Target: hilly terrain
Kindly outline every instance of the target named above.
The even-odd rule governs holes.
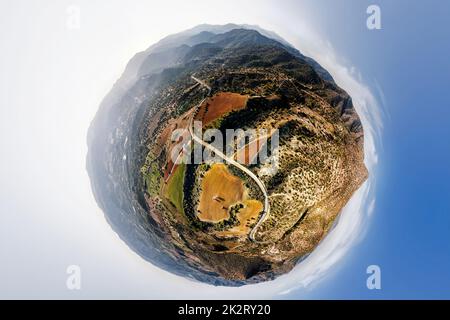
[[[255,27],[228,24],[224,26],[202,25],[179,34],[167,37],[132,59],[123,75],[103,102],[91,126],[88,139],[89,149],[87,166],[95,196],[107,219],[122,239],[145,259],[176,274],[213,284],[234,286],[270,280],[290,270],[316,247],[329,231],[342,208],[367,177],[363,156],[364,135],[362,126],[349,95],[335,84],[330,74],[311,58],[306,57],[274,33]],[[262,133],[242,139],[241,147],[222,156],[205,141],[200,147],[220,158],[220,162],[176,163],[172,157],[177,143],[170,138],[177,129],[186,129],[191,138],[183,147],[189,150],[199,138],[191,132],[194,121],[201,121],[201,135],[212,129],[226,136],[227,130],[255,130]],[[261,152],[268,149],[269,153],[264,157]],[[224,150],[231,147],[223,143]]]

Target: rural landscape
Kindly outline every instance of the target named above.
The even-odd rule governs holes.
[[[103,161],[102,192],[121,200],[110,219],[130,245],[145,258],[179,274],[217,285],[240,285],[270,280],[290,270],[314,249],[330,230],[340,211],[367,177],[363,154],[364,135],[361,123],[348,94],[337,86],[328,72],[313,60],[304,56],[282,39],[269,32],[228,25],[219,30],[209,31],[205,27],[166,39],[133,59],[126,68],[134,82],[123,76],[121,86],[130,86],[108,110],[116,114],[116,128],[105,135],[110,157]],[[230,139],[217,140],[218,133],[225,138],[229,132],[252,133],[235,135]],[[202,155],[201,161],[195,158],[195,149]],[[209,137],[208,132],[216,132],[216,137]],[[177,131],[185,133],[174,138]],[[131,229],[135,236],[127,236]]]

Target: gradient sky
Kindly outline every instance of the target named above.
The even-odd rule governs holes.
[[[181,297],[294,298],[450,298],[450,119],[449,85],[450,81],[450,29],[447,22],[450,15],[450,4],[440,1],[247,1],[218,1],[213,7],[210,1],[74,1],[48,0],[36,2],[0,0],[0,123],[2,156],[0,160],[0,298],[177,298]],[[166,35],[204,23],[222,24],[229,22],[255,24],[274,31],[323,64],[332,63],[330,71],[344,80],[355,79],[372,93],[382,112],[382,147],[377,145],[378,159],[374,210],[363,226],[358,240],[321,280],[306,288],[300,288],[283,295],[263,295],[249,286],[242,290],[208,287],[172,275],[145,262],[128,248],[109,227],[92,196],[85,167],[87,129],[100,103],[131,57]],[[80,265],[82,272],[82,291],[71,291],[66,288],[66,267],[72,264]],[[366,7],[375,3],[381,7],[382,30],[368,30],[366,26]],[[373,264],[381,266],[382,290],[367,290],[366,267]],[[80,30],[67,28],[67,9],[71,4],[80,7]]]

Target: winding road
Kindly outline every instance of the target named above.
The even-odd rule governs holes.
[[[264,196],[264,209],[263,214],[259,220],[252,229],[249,234],[250,240],[254,242],[258,242],[255,238],[256,231],[259,227],[266,219],[270,212],[270,208],[269,199],[266,188],[264,184],[254,173],[244,166],[233,159],[227,156],[219,150],[211,145],[205,142],[200,138],[195,135],[193,131],[193,122],[194,118],[198,111],[200,107],[210,94],[211,90],[210,86],[203,81],[197,78],[192,75],[191,78],[198,83],[208,89],[208,93],[206,97],[194,108],[196,108],[190,120],[189,128],[189,132],[193,140],[200,144],[209,150],[213,152],[222,159],[229,164],[234,166],[246,173],[249,177],[253,179],[260,189]]]

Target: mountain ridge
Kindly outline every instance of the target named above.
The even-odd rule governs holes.
[[[327,222],[331,219],[364,176],[360,163],[363,132],[349,96],[332,81],[327,80],[320,69],[293,47],[269,37],[256,30],[237,28],[231,25],[211,27],[205,24],[185,33],[165,38],[142,53],[139,61],[129,62],[127,69],[103,101],[89,129],[87,167],[95,199],[104,212],[107,220],[123,241],[144,259],[173,273],[217,285],[237,286],[269,280],[292,269],[299,256],[308,253],[328,228],[328,224],[320,223],[321,211],[307,209],[308,205],[299,205],[294,214],[284,214],[283,210],[273,211],[275,217],[269,223],[284,223],[274,230],[267,223],[262,226],[260,237],[278,242],[279,253],[275,255],[254,244],[228,253],[230,243],[216,243],[215,235],[205,233],[203,241],[198,241],[190,225],[178,222],[189,218],[187,214],[173,224],[174,216],[164,213],[164,199],[156,197],[157,190],[148,190],[146,183],[152,184],[152,168],[165,171],[169,163],[163,159],[170,149],[155,143],[161,135],[161,141],[168,141],[163,134],[173,124],[183,123],[183,119],[204,96],[205,91],[193,81],[192,74],[211,85],[211,95],[218,97],[233,95],[248,97],[246,108],[229,113],[217,123],[239,128],[242,124],[263,127],[271,124],[264,121],[272,119],[282,132],[282,143],[288,155],[281,173],[266,180],[272,191],[283,188],[283,195],[289,196],[287,189],[300,190],[301,185],[288,186],[297,179],[286,180],[288,175],[298,163],[320,167],[325,171],[333,166],[322,164],[316,155],[322,153],[332,159],[348,152],[341,160],[350,167],[355,164],[356,174],[347,168],[342,169],[344,179],[357,175],[357,179],[347,184],[342,199],[321,206],[330,211]],[[308,224],[310,247],[300,247],[301,229],[291,233],[290,229]],[[295,136],[297,142],[304,139],[300,146],[308,146],[303,158],[291,149],[287,140]],[[195,177],[195,171],[190,167],[185,176]],[[303,177],[312,187],[319,179],[307,181],[308,177]],[[292,201],[282,206],[274,204],[274,208],[287,208]],[[157,160],[150,150],[159,150]],[[257,191],[253,190],[254,199],[258,197]],[[314,190],[323,190],[319,184]],[[151,161],[158,161],[158,166],[153,165]],[[199,195],[189,194],[192,199]]]

